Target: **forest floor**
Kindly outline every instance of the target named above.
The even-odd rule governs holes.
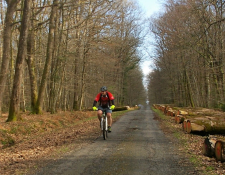
[[[203,143],[207,135],[189,134],[188,134],[183,131],[182,124],[176,124],[173,117],[167,116],[164,115],[161,111],[155,110],[155,120],[159,120],[160,126],[162,130],[168,138],[169,137],[176,145],[177,143],[178,152],[180,152],[188,157],[189,157],[190,162],[192,162],[198,171],[199,172],[203,175],[207,174],[208,175],[224,175],[225,173],[225,162],[217,162],[215,158],[213,157],[208,157],[203,155]],[[206,109],[209,110],[213,113],[214,111],[215,110]],[[215,137],[217,136],[216,134]]]
[[[35,171],[38,168],[50,161],[56,160],[72,150],[81,148],[93,142],[96,138],[100,136],[99,123],[94,111],[79,112],[59,112],[55,114],[46,113],[41,115],[30,115],[27,113],[21,114],[21,120],[16,122],[5,122],[7,118],[7,114],[3,115],[0,119],[0,174],[8,175],[11,174],[28,174]],[[202,155],[202,148],[204,137],[202,136],[190,134],[185,134],[182,130],[181,125],[176,124],[170,116],[159,117],[160,115],[156,113],[155,119],[159,121],[160,126],[166,135],[176,143],[178,147],[178,152],[181,152],[189,157],[191,161],[202,174],[225,174],[225,163],[217,162],[216,163],[215,158],[210,158]],[[125,111],[113,112],[113,122],[115,122],[125,113],[130,110]]]

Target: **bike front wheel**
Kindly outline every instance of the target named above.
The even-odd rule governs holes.
[[[106,121],[104,119],[103,124],[103,139],[106,140],[107,136],[107,130],[106,125]]]

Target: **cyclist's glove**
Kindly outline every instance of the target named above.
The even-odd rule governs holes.
[[[96,111],[97,111],[97,107],[93,106],[93,110]]]
[[[113,105],[109,108],[112,110],[116,109],[115,108],[115,105]]]

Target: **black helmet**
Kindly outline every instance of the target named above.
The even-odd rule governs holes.
[[[107,91],[107,87],[106,86],[102,86],[104,87],[101,87],[100,91]]]

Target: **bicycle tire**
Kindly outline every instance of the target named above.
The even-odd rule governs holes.
[[[107,136],[106,123],[104,119],[103,124],[103,139],[106,140]]]

